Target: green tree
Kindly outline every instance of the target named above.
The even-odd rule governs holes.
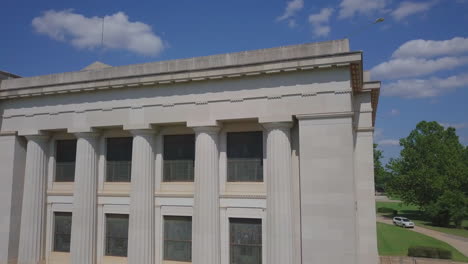
[[[383,157],[383,151],[378,149],[378,145],[374,143],[373,147],[374,159],[374,174],[375,190],[380,191],[385,191],[386,185],[390,177],[389,173],[387,172],[382,164],[381,160]]]
[[[388,166],[393,179],[387,184],[387,188],[390,193],[398,195],[404,202],[418,205],[430,215],[434,224],[446,226],[452,221],[456,222],[467,216],[467,202],[455,202],[456,200],[465,201],[468,194],[468,165],[466,161],[466,149],[459,141],[455,129],[450,127],[446,129],[436,122],[421,121],[407,137],[400,140],[400,144],[403,148],[400,153],[400,157],[390,161]]]
[[[466,195],[459,191],[455,191],[447,190],[443,194],[438,200],[432,203],[426,208],[428,214],[431,218],[433,223],[440,226],[448,226],[452,220],[457,228],[461,228],[463,219],[468,215],[468,199]]]

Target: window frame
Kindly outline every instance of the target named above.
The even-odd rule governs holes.
[[[104,182],[109,183],[130,183],[131,181],[131,173],[133,154],[133,138],[132,136],[122,135],[118,135],[120,136],[105,137],[104,139],[104,143],[105,155],[104,157],[105,165]],[[130,160],[116,161],[109,161],[109,141],[115,140],[119,140],[120,139],[128,139],[130,142]],[[110,180],[109,175],[109,162],[112,162],[117,164],[120,163],[124,164],[124,162],[127,163],[128,169],[128,180],[123,181],[121,180]]]
[[[52,214],[52,238],[51,236],[52,240],[51,251],[53,252],[57,252],[70,253],[71,238],[72,222],[72,212],[64,211],[53,211]],[[69,235],[67,234],[59,234],[62,235],[68,235],[69,237],[70,242],[68,246],[68,251],[66,250],[57,250],[56,244],[57,240],[56,238],[57,234],[57,223],[56,219],[57,215],[61,215],[60,214],[69,216],[70,218],[70,230]]]
[[[220,212],[221,220],[220,232],[222,245],[221,246],[221,262],[226,264],[230,262],[229,229],[229,218],[253,218],[262,220],[262,240],[264,244],[262,248],[262,257],[263,263],[266,263],[266,241],[268,241],[268,235],[266,231],[266,199],[260,199],[256,201],[254,206],[252,203],[251,207],[245,207],[241,201],[237,199],[229,199],[224,202],[223,206],[226,206],[226,208],[221,208]]]
[[[191,133],[183,133],[179,134],[165,134],[161,135],[162,137],[162,169],[161,182],[164,183],[192,183],[194,182],[195,172],[195,151],[196,139],[195,134]],[[166,161],[169,161],[166,157],[167,146],[166,145],[167,143],[166,138],[169,137],[186,137],[188,136],[192,137],[193,141],[193,156],[192,160],[193,162],[191,179],[187,180],[168,180],[166,177]],[[176,160],[178,159],[173,159]]]
[[[229,256],[228,256],[230,264],[232,263],[233,253],[233,247],[242,247],[255,248],[259,249],[260,264],[264,263],[264,240],[265,242],[264,233],[264,221],[263,217],[256,218],[252,217],[228,217],[227,222],[228,220],[228,238]],[[234,244],[232,241],[232,225],[234,221],[234,224],[237,220],[238,222],[236,223],[245,222],[256,222],[252,224],[259,225],[260,227],[260,244]]]
[[[191,263],[192,261],[192,256],[193,256],[191,248],[192,248],[193,239],[192,235],[193,225],[193,220],[192,216],[180,215],[163,215],[162,218],[163,219],[162,223],[163,227],[162,234],[162,258],[163,262],[166,261],[171,261],[184,262]],[[166,239],[166,222],[168,218],[179,219],[190,219],[190,226],[191,224],[190,233],[190,240],[172,240]],[[189,243],[190,254],[190,258],[188,260],[174,259],[168,259],[166,255],[166,241],[176,242],[180,242]]]
[[[265,138],[263,130],[253,130],[231,131],[228,130],[224,132],[225,141],[226,169],[225,179],[226,183],[230,184],[241,183],[265,183],[265,168],[264,164],[265,158]],[[230,159],[233,159],[229,157],[230,155],[230,142],[229,137],[233,134],[259,134],[261,138],[260,142],[261,156],[257,157],[260,161],[260,166],[259,170],[261,179],[257,179],[257,175],[254,175],[254,177],[249,177],[250,180],[246,180],[244,179],[240,180],[236,180],[230,177],[229,170],[230,172]],[[256,159],[254,158],[244,158],[247,159]],[[240,157],[236,159],[241,159]],[[233,177],[235,176],[230,176]]]
[[[53,182],[60,183],[73,183],[75,179],[76,158],[77,150],[77,139],[73,138],[68,138],[64,139],[55,139],[54,142],[54,162],[55,160],[54,169]],[[59,142],[63,142],[64,141],[75,141],[75,153],[74,155],[75,157],[73,162],[65,162],[68,163],[73,163],[73,169],[72,180],[58,180],[57,177],[57,168],[59,163],[66,163],[64,162],[59,162],[58,159],[58,152]]]
[[[103,243],[104,243],[103,248],[103,256],[106,257],[125,257],[125,259],[128,255],[128,248],[129,228],[129,214],[127,213],[117,213],[111,212],[113,213],[104,213],[104,226],[105,226],[104,230]],[[126,218],[127,220],[127,237],[126,235],[127,241],[126,246],[126,250],[125,254],[121,255],[117,255],[109,253],[108,246],[108,239],[109,241],[108,232],[109,228],[108,221],[109,216],[118,216],[122,218]],[[115,238],[117,237],[112,237]]]
[[[159,240],[158,247],[156,250],[156,255],[159,256],[156,262],[165,263],[164,256],[163,258],[164,245],[163,240],[164,242],[164,216],[185,216],[192,217],[193,221],[193,208],[190,203],[184,203],[176,205],[171,205],[172,203],[163,202],[163,204],[160,208],[160,212],[155,214],[157,215],[155,220],[156,226],[156,238],[158,242]],[[171,261],[165,261],[168,263]],[[193,229],[192,234],[193,236]]]

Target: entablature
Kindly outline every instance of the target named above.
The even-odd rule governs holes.
[[[93,91],[151,86],[156,87],[163,85],[191,82],[210,81],[231,78],[238,78],[262,75],[267,75],[298,71],[307,71],[340,67],[350,67],[351,64],[361,64],[362,55],[360,52],[354,52],[330,56],[295,60],[257,65],[249,65],[237,67],[233,67],[185,72],[173,72],[127,77],[116,77],[112,79],[103,79],[93,80],[85,79],[75,82],[48,83],[45,85],[37,85],[32,82],[30,86],[9,87],[6,81],[2,82],[2,86],[0,89],[0,100],[29,97],[89,92]]]

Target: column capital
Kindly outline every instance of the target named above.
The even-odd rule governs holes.
[[[265,123],[261,123],[261,124],[264,128],[268,130],[279,129],[289,129],[293,126],[293,122],[267,122]]]
[[[221,128],[218,126],[198,126],[196,127],[192,127],[193,130],[197,133],[201,133],[214,134],[219,132]]]

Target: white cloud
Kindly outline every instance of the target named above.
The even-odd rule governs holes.
[[[374,141],[378,141],[383,135],[384,130],[385,129],[376,127],[374,131]]]
[[[288,22],[288,26],[291,28],[295,28],[297,25],[296,21],[294,19],[290,19]]]
[[[32,24],[34,28],[38,33],[46,35],[56,40],[70,43],[75,47],[82,49],[85,48],[92,49],[101,46],[102,22],[102,17],[86,17],[80,14],[73,13],[73,10],[66,10],[60,11],[50,10],[45,12],[40,16],[33,19]],[[118,12],[112,15],[104,17],[104,47],[110,49],[123,49],[143,55],[157,55],[164,49],[163,40],[153,32],[150,26],[141,22],[130,22],[127,15],[122,12]]]
[[[456,75],[445,78],[416,79],[400,80],[384,85],[383,89],[382,94],[386,96],[396,96],[406,98],[421,98],[432,97],[440,95],[451,91],[457,88],[465,86],[468,87],[468,73],[463,73],[465,74]]]
[[[467,64],[468,64],[468,57],[444,57],[436,59],[430,59],[409,57],[407,58],[396,58],[386,62],[384,62],[376,66],[371,69],[372,77],[383,80],[388,79],[394,79],[406,77],[413,77],[422,76],[439,71],[451,69]]]
[[[309,17],[309,22],[313,24],[329,23],[329,19],[334,10],[331,8],[323,8],[319,13],[315,14],[311,14]]]
[[[439,41],[418,39],[409,41],[400,46],[393,54],[392,57],[397,58],[404,58],[409,56],[414,57],[433,57],[445,55],[454,55],[466,53],[468,52],[468,38],[459,37],[455,37],[452,39]]]
[[[372,14],[376,12],[380,12],[384,11],[388,1],[386,0],[342,0],[340,4],[339,18],[348,18],[353,16],[356,14],[363,14],[367,15]]]
[[[311,14],[309,17],[309,24],[310,22],[313,28],[313,32],[314,36],[318,37],[327,36],[331,30],[329,25],[329,21],[332,14],[333,14],[334,10],[333,8],[323,8],[319,13],[315,14]]]
[[[379,146],[377,147],[386,146],[399,146],[399,140],[397,139],[385,139],[383,131],[385,131],[381,128],[376,128],[374,131],[374,143],[375,143]]]
[[[467,128],[468,126],[468,122],[463,122],[459,123],[439,123],[446,128],[451,127],[452,127],[456,129],[460,129]]]
[[[414,14],[428,11],[430,8],[436,4],[436,1],[421,2],[417,2],[403,1],[405,2],[401,2],[398,8],[394,10],[391,14],[395,20],[401,20],[409,16]]]
[[[378,141],[378,143],[376,144],[383,146],[387,145],[388,146],[399,146],[399,140],[395,139],[385,139]]]
[[[287,5],[283,14],[279,17],[276,19],[279,21],[285,20],[289,18],[294,16],[297,12],[303,8],[304,4],[303,0],[294,0],[287,2]]]
[[[396,116],[400,115],[400,111],[397,109],[391,109],[390,114],[392,116]]]

